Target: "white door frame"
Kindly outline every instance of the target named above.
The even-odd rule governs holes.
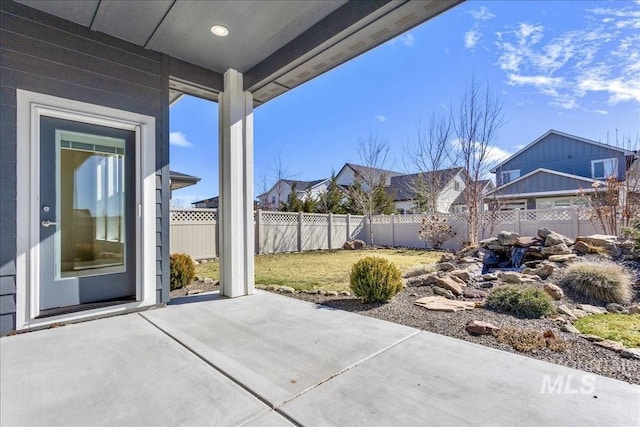
[[[16,252],[16,330],[45,326],[53,323],[94,317],[157,304],[155,256],[156,234],[156,214],[155,121],[154,117],[72,100],[17,89],[17,161],[16,165],[17,183],[16,223],[17,227]],[[136,179],[136,265],[136,302],[39,319],[39,291],[40,287],[39,268],[39,243],[40,223],[39,219],[40,155],[40,119],[41,115],[127,130],[135,131]]]

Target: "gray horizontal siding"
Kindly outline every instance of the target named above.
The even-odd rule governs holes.
[[[552,174],[544,172],[538,172],[529,177],[514,183],[500,190],[498,194],[503,195],[521,194],[554,191],[577,191],[591,188],[591,184],[581,180]]]
[[[584,177],[591,178],[591,161],[608,158],[618,158],[618,165],[619,179],[624,179],[625,167],[624,154],[612,147],[610,148],[587,143],[571,138],[555,134],[550,134],[545,138],[507,162],[500,167],[500,171],[520,170],[520,177],[538,168],[544,168]],[[499,172],[497,178],[499,186],[501,177]]]
[[[168,210],[168,159],[168,60],[162,55],[16,3],[3,0],[0,4],[0,125],[1,132],[0,145],[0,211],[0,334],[15,329],[16,193],[16,88],[153,116],[156,118],[156,162],[158,173],[157,227],[158,245],[163,241],[163,234],[168,233],[168,218],[162,213]],[[168,269],[161,266],[169,261],[161,249],[156,261],[160,266],[157,280],[160,295],[166,291],[161,287]]]

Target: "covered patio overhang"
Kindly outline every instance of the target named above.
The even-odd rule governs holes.
[[[169,71],[169,103],[186,94],[219,102],[219,118],[220,272],[221,294],[232,297],[253,293],[253,109],[426,21],[455,6],[464,0],[388,0],[366,1],[325,0],[313,1],[243,1],[135,0],[128,1],[92,0],[79,1],[67,0],[46,1],[32,0],[17,0],[17,2],[155,52],[162,54]],[[224,36],[214,35],[212,26],[223,27]],[[168,121],[162,124],[168,134]]]

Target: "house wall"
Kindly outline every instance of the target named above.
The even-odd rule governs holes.
[[[505,195],[535,193],[543,191],[565,191],[569,192],[590,189],[592,184],[584,181],[543,172],[539,172],[521,181],[505,187],[498,192],[499,196]]]
[[[16,314],[16,176],[16,102],[16,88],[152,116],[156,118],[156,277],[158,301],[167,303],[169,295],[168,278],[169,259],[168,248],[169,173],[168,114],[168,58],[164,56],[10,1],[1,1],[0,6],[0,125],[0,300],[0,334],[15,330]]]
[[[458,173],[443,189],[438,197],[438,212],[447,212],[451,211],[451,206],[458,196],[464,191],[465,187],[464,179]],[[455,189],[455,182],[458,182],[459,186],[459,190],[457,192]]]
[[[496,186],[502,185],[501,171],[520,170],[520,177],[538,168],[544,168],[590,178],[592,177],[591,161],[608,158],[618,158],[618,179],[624,179],[625,167],[624,154],[616,149],[583,142],[575,139],[552,133],[517,156],[500,166],[496,174]],[[538,187],[533,191],[554,191],[555,187]]]
[[[355,180],[355,175],[353,170],[349,167],[344,167],[335,178],[336,179],[336,183],[341,186],[349,186],[353,184]]]

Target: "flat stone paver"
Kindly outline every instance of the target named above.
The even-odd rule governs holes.
[[[427,332],[421,332],[283,405],[280,409],[301,425],[348,425],[381,426],[453,425],[544,426],[552,425],[573,426],[636,426],[640,424],[640,387],[616,380],[510,353]]]
[[[4,338],[0,339],[0,426],[62,425],[69,426],[112,425],[142,426],[147,425],[239,425],[269,410],[266,405],[175,342],[137,314],[125,315]]]
[[[228,299],[209,293],[209,302],[206,295],[194,297],[195,303],[174,305],[162,310],[155,310],[142,313],[144,317],[187,347],[275,407],[361,361],[419,332],[415,329],[321,306],[283,296],[257,291],[254,296]]]

